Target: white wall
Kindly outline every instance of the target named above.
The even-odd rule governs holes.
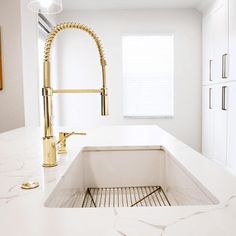
[[[29,10],[27,6],[28,0],[21,0],[21,20],[22,42],[22,58],[24,89],[24,96],[25,118],[25,126],[39,126],[39,101],[38,99],[39,95],[39,86],[38,55],[38,18],[37,14]]]
[[[201,149],[201,15],[195,10],[141,10],[129,11],[124,10],[120,11],[65,11],[58,16],[58,22],[71,21],[78,21],[87,25],[94,29],[97,34],[101,37],[104,47],[107,59],[107,77],[109,92],[109,97],[110,117],[100,117],[100,95],[54,95],[60,97],[55,99],[61,99],[60,116],[59,125],[74,126],[83,129],[89,126],[93,126],[101,124],[156,124],[163,128],[187,144],[200,151]],[[122,113],[123,92],[122,85],[122,57],[121,38],[122,34],[139,34],[166,33],[174,33],[175,39],[175,95],[174,99],[175,107],[175,115],[173,119],[127,119],[123,118]],[[96,88],[101,86],[101,74],[98,54],[95,46],[91,39],[83,32],[69,30],[66,32],[60,33],[57,40],[59,44],[58,51],[59,58],[58,62],[59,74],[58,78],[60,87],[65,88]]]
[[[43,126],[43,99],[42,95],[43,79],[43,55],[44,47],[39,51],[39,36],[38,17],[37,13],[30,11],[27,6],[29,0],[21,0],[21,20],[22,42],[22,58],[24,90],[24,96],[25,118],[25,126],[29,126],[34,127],[39,125]],[[57,72],[57,68],[55,67],[54,63],[57,59],[56,51],[53,47],[53,62],[52,67],[53,73]],[[52,24],[56,24],[54,19],[56,15],[48,15],[47,17]]]
[[[23,87],[22,64],[21,32],[20,1],[16,0],[10,0],[6,1],[0,1],[0,25],[1,29],[2,49],[3,75],[3,84],[4,88],[3,91],[0,91],[0,132],[2,132],[19,127],[24,126],[24,110]]]

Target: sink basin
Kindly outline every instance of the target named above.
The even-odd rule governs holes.
[[[66,208],[73,207],[77,208],[88,207],[152,207],[191,205],[206,205],[218,203],[217,199],[183,166],[172,156],[159,147],[109,147],[105,148],[97,147],[85,148],[81,151],[45,202],[46,207]]]

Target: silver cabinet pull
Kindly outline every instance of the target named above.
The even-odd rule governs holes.
[[[228,72],[228,54],[224,54],[223,56],[222,54],[222,78],[225,79],[229,77]]]
[[[209,109],[212,109],[212,88],[209,88],[209,99],[208,103],[209,105],[208,104]]]
[[[226,100],[226,96],[227,86],[222,86],[222,110],[226,111],[227,109]]]
[[[213,60],[209,60],[209,81],[212,81],[212,66]]]

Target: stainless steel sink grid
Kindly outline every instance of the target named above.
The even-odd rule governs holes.
[[[82,205],[83,208],[87,208],[114,207],[148,207],[167,206],[171,206],[171,205],[161,186],[144,186],[140,187],[128,187],[106,188],[88,188],[85,195]]]

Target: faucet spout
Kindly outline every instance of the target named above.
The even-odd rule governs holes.
[[[42,91],[44,103],[44,126],[43,149],[43,167],[52,167],[57,165],[56,154],[56,140],[53,133],[52,118],[52,95],[58,93],[101,93],[101,115],[104,116],[108,115],[108,97],[106,81],[106,72],[105,68],[106,66],[106,62],[102,45],[101,41],[94,31],[90,28],[82,24],[78,23],[68,22],[70,23],[63,23],[59,24],[52,29],[48,36],[45,44],[44,55],[44,86]],[[99,89],[73,89],[69,90],[61,89],[54,90],[51,86],[50,61],[51,52],[52,44],[57,34],[66,29],[78,29],[83,31],[89,34],[93,38],[95,43],[97,47],[100,58],[100,62],[102,70],[102,87]]]

